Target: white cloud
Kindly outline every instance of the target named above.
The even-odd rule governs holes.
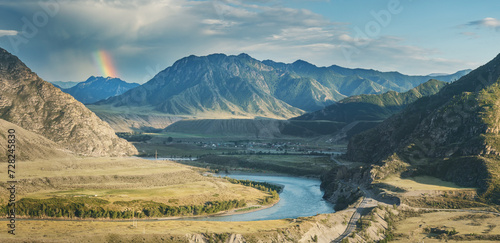
[[[500,31],[500,20],[490,17],[488,17],[481,20],[473,21],[469,22],[468,25],[475,26],[480,26],[485,27],[492,28],[498,31]]]
[[[178,59],[192,54],[201,55],[216,53],[237,54],[245,52],[258,59],[272,59],[276,61],[289,62],[301,59],[323,66],[337,64],[342,66],[372,68],[388,71],[393,70],[410,73],[450,72],[471,66],[451,60],[442,60],[431,57],[439,55],[434,51],[406,45],[404,40],[387,36],[370,39],[357,39],[347,23],[335,22],[309,10],[289,8],[283,6],[283,0],[220,0],[202,1],[180,0],[134,0],[128,1],[106,0],[59,0],[60,10],[47,26],[40,28],[36,37],[24,46],[25,53],[37,53],[38,57],[30,58],[30,66],[43,77],[49,80],[83,80],[92,75],[96,75],[98,70],[92,63],[92,53],[100,49],[105,49],[114,57],[118,72],[123,75],[125,80],[132,82],[141,81],[149,73],[146,68],[160,66],[165,68]],[[23,16],[31,16],[40,9],[37,0],[27,0],[18,5],[11,5],[21,14],[14,19],[19,19]],[[354,46],[359,51],[347,59],[343,52]],[[446,61],[453,64],[447,66]]]
[[[18,34],[18,31],[12,30],[0,30],[0,37],[5,36],[14,36]]]

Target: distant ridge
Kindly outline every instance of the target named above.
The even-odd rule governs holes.
[[[118,78],[105,77],[98,77],[90,76],[86,81],[78,83],[70,88],[63,88],[62,91],[71,95],[76,99],[81,102],[85,104],[90,104],[110,97],[119,95],[140,85],[136,83],[128,83]]]

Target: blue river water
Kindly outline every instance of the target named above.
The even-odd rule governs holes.
[[[225,216],[217,216],[182,219],[183,220],[206,221],[249,221],[270,220],[302,217],[313,216],[319,214],[334,213],[333,204],[322,199],[323,193],[320,189],[320,180],[318,179],[283,176],[253,175],[241,175],[231,174],[226,176],[236,179],[265,182],[284,185],[284,189],[280,194],[280,201],[275,205],[269,208],[248,213]]]

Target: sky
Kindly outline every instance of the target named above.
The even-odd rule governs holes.
[[[453,73],[459,70],[476,68],[494,58],[500,51],[500,1],[494,0],[315,0],[105,0],[0,0],[0,46],[18,57],[43,79],[50,81],[83,81],[92,76],[107,76],[118,77],[128,82],[144,83],[179,59],[192,55],[202,56],[217,53],[232,55],[246,53],[259,60],[269,59],[280,62],[290,63],[300,59],[318,66],[337,65],[352,68],[365,68],[383,71],[395,71],[412,75],[424,75],[432,73]]]

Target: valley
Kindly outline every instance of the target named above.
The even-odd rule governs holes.
[[[18,131],[15,182],[0,181],[1,195],[15,195],[18,237],[7,231],[0,232],[0,238],[14,242],[35,241],[100,241],[235,242],[379,242],[430,239],[479,240],[494,241],[499,240],[495,223],[499,218],[498,129],[499,56],[477,70],[433,77],[446,79],[461,78],[451,83],[415,76],[333,66],[320,68],[301,60],[288,64],[257,60],[245,54],[234,56],[215,54],[203,57],[191,56],[181,59],[145,84],[124,91],[119,80],[108,78],[90,79],[84,83],[99,89],[99,82],[114,82],[124,93],[86,105],[40,78],[16,57],[0,48],[1,127]],[[7,197],[1,197],[1,210],[9,216],[13,206]],[[16,192],[9,191],[9,183],[16,183]],[[427,214],[440,220],[426,220]],[[416,222],[422,222],[419,228],[412,226]]]

